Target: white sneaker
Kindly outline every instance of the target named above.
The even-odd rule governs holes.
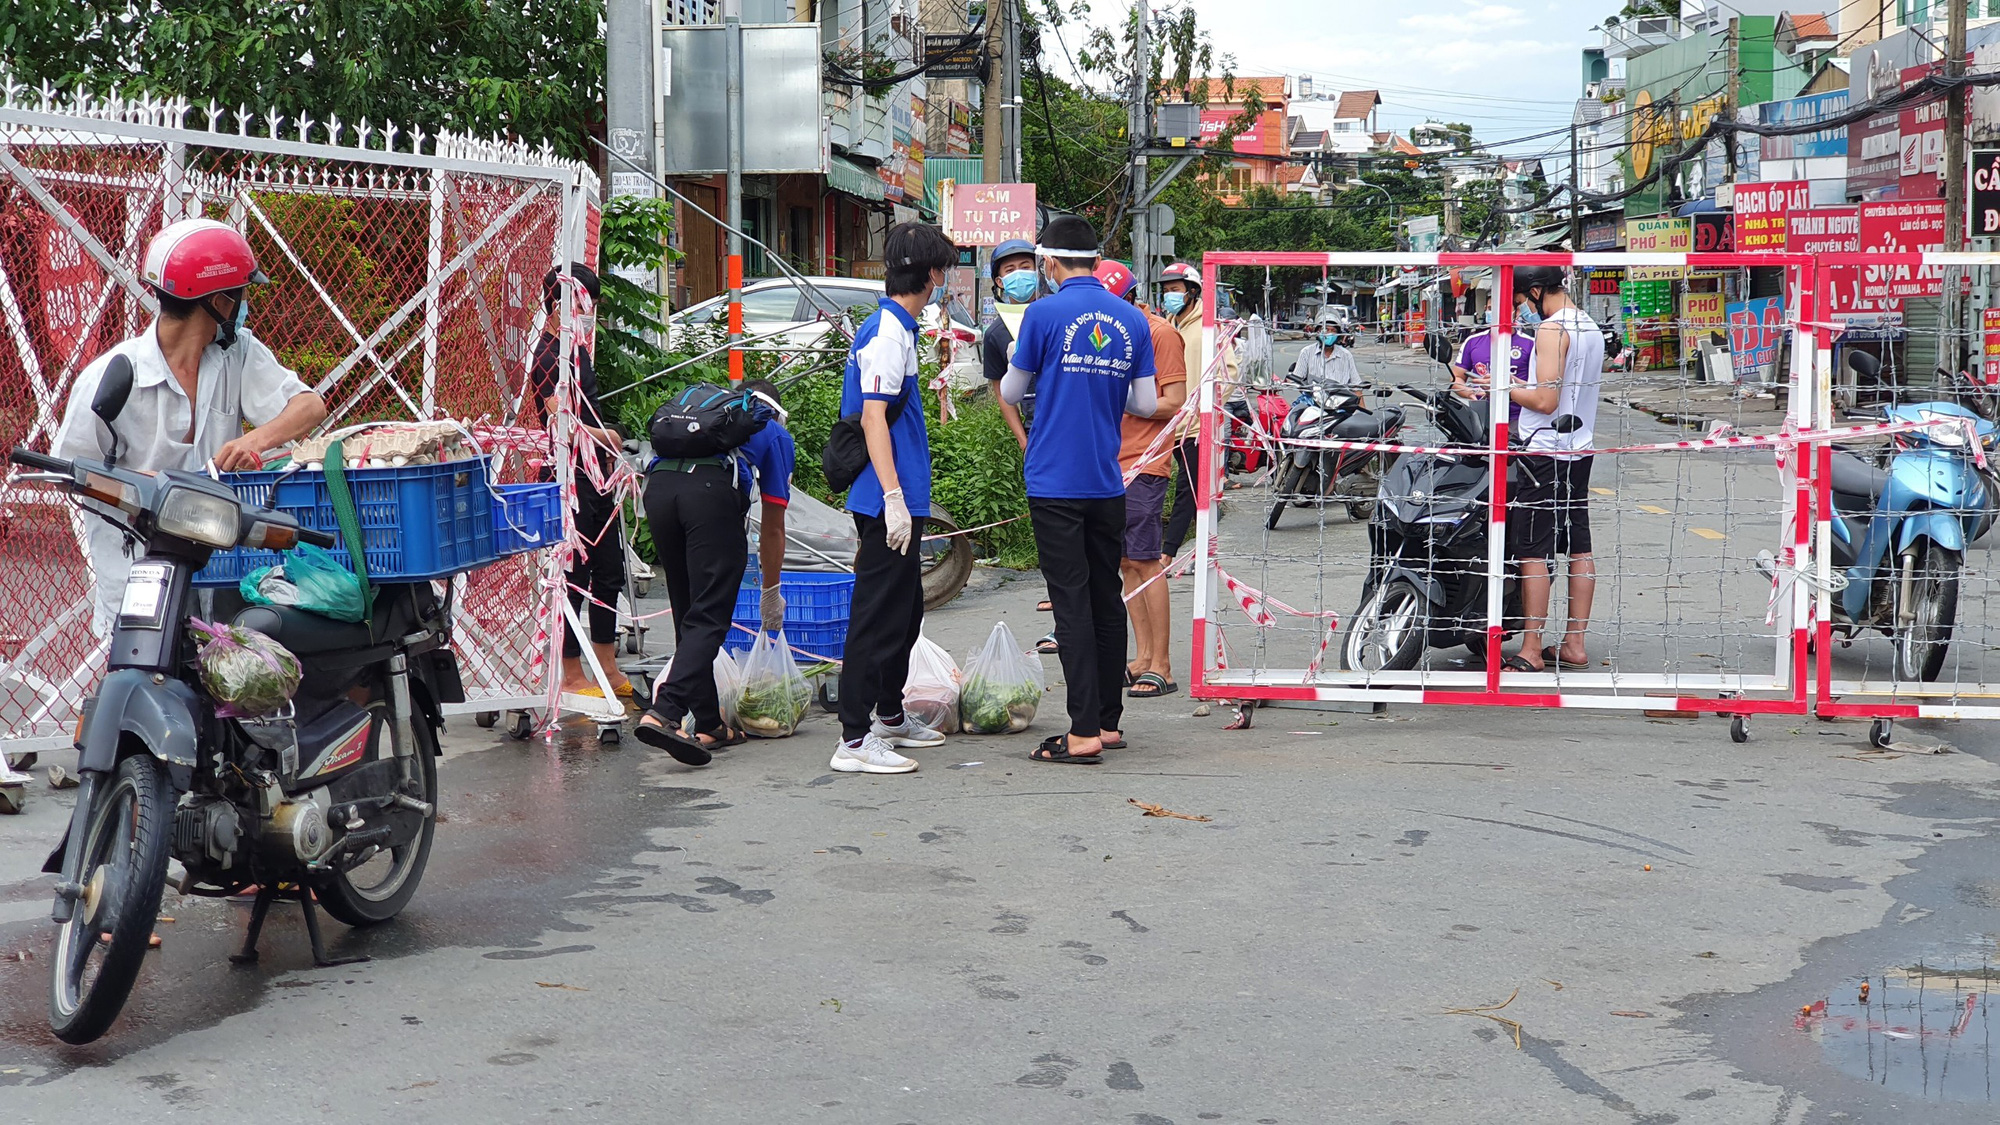
[[[914,772],[918,769],[918,762],[898,754],[888,743],[871,731],[857,746],[843,741],[838,744],[829,764],[833,771],[885,774]]]
[[[905,710],[901,723],[892,727],[877,718],[871,724],[871,734],[895,747],[918,748],[943,746],[947,737],[941,732],[927,726]]]

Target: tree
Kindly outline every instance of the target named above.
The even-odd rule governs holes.
[[[79,3],[74,0],[11,0],[9,18],[0,30],[0,63],[18,82],[103,94],[116,87],[126,93],[182,98],[199,107],[213,102],[231,113],[242,107],[262,130],[273,112],[293,131],[301,119],[381,126],[392,120],[402,129],[516,136],[534,143],[546,141],[567,158],[595,159],[589,137],[603,133],[603,0],[545,0],[529,6],[482,0],[178,0],[140,5]]]

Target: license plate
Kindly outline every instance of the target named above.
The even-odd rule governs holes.
[[[171,566],[155,563],[138,563],[131,568],[121,603],[120,618],[139,623],[158,624],[171,570]]]

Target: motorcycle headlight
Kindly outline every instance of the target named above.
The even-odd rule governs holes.
[[[177,487],[169,490],[160,505],[154,525],[164,533],[220,549],[235,547],[240,535],[240,504],[233,499],[193,488]]]
[[[1924,436],[1933,443],[1942,447],[1956,448],[1966,445],[1966,428],[1959,424],[1934,424],[1924,431]],[[1958,419],[1954,416],[1926,411],[1922,416],[1924,421],[1930,423],[1957,423]]]

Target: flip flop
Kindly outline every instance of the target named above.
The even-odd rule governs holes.
[[[1551,665],[1559,669],[1568,670],[1574,669],[1578,670],[1585,669],[1590,666],[1588,659],[1580,661],[1571,661],[1561,657],[1558,646],[1548,646],[1541,651],[1545,667]]]
[[[1122,738],[1114,740],[1102,740],[1101,745],[1103,750],[1122,750],[1127,748],[1128,744],[1125,739]]]
[[[1503,664],[1505,670],[1518,672],[1539,673],[1547,671],[1546,667],[1535,665],[1529,662],[1521,654],[1517,653],[1507,657]]]
[[[647,746],[664,751],[681,763],[692,766],[706,766],[714,759],[710,749],[700,744],[697,739],[683,734],[676,728],[671,728],[658,721],[648,723],[642,718],[635,726],[635,736]]]
[[[1132,681],[1127,695],[1132,698],[1157,698],[1177,693],[1179,689],[1178,685],[1156,672],[1149,671],[1140,675]],[[1146,688],[1152,690],[1140,690]]]
[[[1073,755],[1067,750],[1066,736],[1058,734],[1044,739],[1029,755],[1032,761],[1059,764],[1095,765],[1101,762],[1101,755]]]
[[[1040,654],[1059,654],[1059,645],[1053,632],[1037,642],[1036,652]]]
[[[1036,612],[1052,612],[1052,602],[1046,598],[1037,603],[1036,608]]]

